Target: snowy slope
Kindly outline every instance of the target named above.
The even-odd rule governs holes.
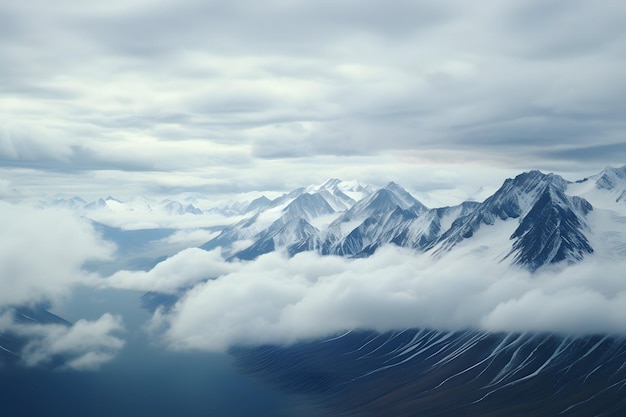
[[[590,202],[594,209],[588,216],[589,230],[588,234],[591,246],[595,249],[596,256],[607,259],[626,258],[626,202],[624,198],[626,191],[626,166],[619,168],[607,167],[598,174],[570,184],[568,188],[568,194],[579,196]]]

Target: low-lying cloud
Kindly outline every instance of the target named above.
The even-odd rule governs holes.
[[[90,224],[66,211],[58,210],[39,210],[23,205],[16,205],[0,202],[0,218],[4,219],[0,224],[0,306],[11,305],[31,304],[43,301],[52,301],[68,294],[72,286],[85,282],[88,278],[88,273],[81,267],[89,260],[106,260],[112,257],[114,246],[103,241]]]
[[[349,259],[332,256],[321,257],[313,252],[302,253],[290,258],[280,253],[266,254],[251,262],[223,263],[231,270],[214,279],[198,283],[186,292],[171,310],[158,309],[152,320],[152,328],[162,331],[167,344],[174,348],[219,351],[235,345],[252,345],[270,343],[284,344],[325,337],[356,328],[383,331],[402,328],[479,329],[490,331],[542,331],[570,334],[611,333],[626,334],[626,323],[621,319],[626,308],[626,282],[623,278],[625,262],[612,262],[609,267],[592,258],[580,264],[533,274],[521,269],[483,259],[445,257],[438,261],[410,250],[389,246],[365,259]],[[174,257],[141,276],[142,289],[163,289],[163,273],[184,259]],[[188,276],[188,281],[176,274],[175,280],[189,284],[201,276],[193,268],[186,272],[173,268]],[[184,255],[186,259],[210,257],[214,263],[217,255],[187,250]],[[156,278],[151,285],[147,277],[152,275]]]
[[[225,262],[219,249],[208,252],[197,248],[188,248],[160,263],[149,271],[132,271],[124,270],[116,272],[105,280],[98,283],[102,286],[115,288],[162,292],[166,293],[176,293],[179,288],[193,285],[200,281],[219,277],[239,269],[238,264]]]
[[[119,350],[124,346],[124,341],[117,336],[124,328],[121,318],[107,313],[94,321],[80,320],[71,326],[60,324],[24,324],[15,321],[11,313],[7,312],[0,316],[0,332],[26,338],[27,342],[18,352],[21,363],[27,366],[47,365],[54,361],[62,369],[85,370],[96,370],[103,364],[113,359]]]
[[[80,320],[72,325],[33,323],[23,323],[15,320],[11,313],[14,307],[47,305],[56,303],[69,297],[74,287],[87,284],[94,280],[94,276],[82,268],[87,261],[111,259],[114,249],[110,243],[104,242],[87,220],[81,219],[67,211],[34,209],[24,205],[14,205],[0,202],[0,263],[0,335],[7,334],[20,339],[20,361],[27,366],[61,362],[63,367],[73,369],[94,369],[113,358],[124,342],[114,334],[122,330],[123,326],[120,318],[105,314],[96,321]]]

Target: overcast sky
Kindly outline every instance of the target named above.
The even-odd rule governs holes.
[[[59,192],[84,195],[113,194],[126,199],[135,194],[166,194],[190,191],[218,194],[256,190],[285,190],[335,177],[378,183],[394,180],[414,191],[449,190],[462,194],[482,185],[495,186],[518,171],[535,168],[557,172],[573,180],[600,170],[603,166],[626,164],[626,4],[621,0],[483,0],[479,2],[407,0],[308,0],[226,1],[192,0],[110,0],[103,2],[26,0],[0,2],[0,199]]]

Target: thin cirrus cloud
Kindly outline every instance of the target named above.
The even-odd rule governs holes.
[[[80,320],[72,325],[48,324],[25,324],[14,318],[14,308],[52,304],[68,298],[75,286],[87,284],[95,278],[82,268],[86,261],[111,259],[114,247],[100,238],[89,223],[67,211],[53,210],[37,210],[24,205],[14,205],[0,202],[0,236],[0,334],[16,335],[26,341],[19,351],[22,364],[32,366],[60,362],[62,368],[81,370],[96,369],[102,364],[111,360],[125,343],[119,336],[123,328],[121,318],[107,313],[94,321]]]
[[[215,2],[144,0],[84,6],[58,1],[53,8],[39,0],[1,4],[0,59],[7,64],[0,71],[3,112],[0,152],[5,177],[20,186],[19,168],[31,168],[42,180],[46,171],[64,172],[76,181],[91,179],[101,170],[123,173],[137,190],[159,192],[159,185],[131,180],[141,173],[185,171],[197,179],[189,188],[199,189],[207,178],[218,178],[237,191],[258,190],[260,172],[268,189],[284,187],[284,171],[274,167],[277,160],[292,173],[305,163],[304,184],[320,173],[348,168],[348,175],[368,167],[372,157],[388,158],[407,166],[402,157],[413,155],[426,164],[476,164],[488,169],[503,167],[569,171],[593,171],[606,164],[622,164],[626,154],[623,148],[625,95],[620,86],[624,68],[624,2],[609,0],[595,2],[485,1],[479,5],[453,0],[438,2],[396,0],[363,4],[348,0],[336,2],[303,0],[296,2]],[[591,160],[580,150],[592,142],[597,146]]]
[[[290,258],[280,253],[271,253],[249,262],[227,262],[219,258],[219,252],[204,252],[197,249],[187,250],[163,262],[148,272],[119,272],[106,280],[109,286],[176,293],[175,284],[184,285],[179,301],[170,309],[157,309],[149,325],[173,349],[222,351],[234,346],[270,343],[285,344],[328,337],[355,328],[380,331],[408,328],[433,328],[454,330],[471,328],[489,331],[542,331],[573,335],[604,333],[626,335],[621,313],[626,307],[626,284],[622,278],[624,263],[619,261],[600,268],[601,260],[592,257],[580,264],[533,274],[504,264],[467,258],[445,257],[439,260],[404,249],[391,246],[381,249],[367,259],[348,259],[332,256],[321,257],[313,252],[302,253]]]

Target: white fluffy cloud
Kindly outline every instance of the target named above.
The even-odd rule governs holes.
[[[76,285],[88,279],[88,275],[82,268],[83,264],[89,260],[110,258],[113,247],[101,240],[89,223],[65,211],[33,209],[24,205],[14,205],[0,202],[0,248],[0,306],[25,304],[43,301],[49,301],[68,294],[72,286]]]
[[[116,335],[123,330],[123,325],[120,317],[105,314],[95,321],[80,320],[71,326],[67,326],[60,324],[21,324],[14,321],[9,313],[5,313],[0,318],[0,331],[27,338],[28,342],[19,352],[22,363],[27,366],[35,366],[48,363],[54,360],[60,360],[62,368],[78,370],[94,370],[104,363],[110,361],[123,346],[125,342]]]
[[[170,292],[176,292],[179,288],[192,285],[200,281],[218,277],[239,269],[239,265],[232,263],[225,262],[221,255],[221,250],[206,251],[196,248],[188,248],[158,264],[151,271],[130,271],[124,270],[116,272],[105,280],[100,282],[101,286],[149,291]]]
[[[493,331],[544,331],[578,334],[604,332],[626,334],[626,324],[620,319],[626,311],[626,282],[622,279],[625,262],[615,262],[611,268],[603,267],[593,258],[579,265],[535,274],[486,260],[454,259],[447,257],[437,261],[404,249],[386,246],[369,258],[352,260],[333,256],[321,257],[313,253],[303,253],[291,258],[279,253],[265,255],[251,262],[233,264],[232,271],[212,280],[200,283],[187,292],[170,311],[159,310],[153,317],[152,328],[161,330],[169,346],[180,349],[223,350],[237,344],[286,343],[328,336],[345,330],[360,328],[382,331],[401,328],[424,327],[447,329],[475,328]],[[184,256],[209,256],[196,252],[187,252]],[[158,289],[163,284],[155,279],[153,288]]]

